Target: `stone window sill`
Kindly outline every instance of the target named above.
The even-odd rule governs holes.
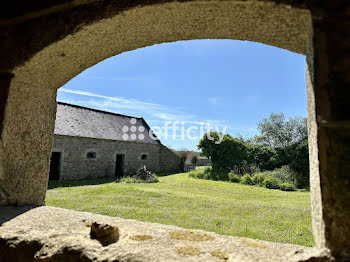
[[[325,249],[310,248],[296,245],[270,242],[251,239],[220,235],[199,230],[188,230],[173,226],[123,219],[84,212],[80,212],[58,208],[44,206],[35,208],[21,207],[0,207],[0,262],[5,261],[50,261],[152,261],[242,261],[332,261],[329,251]],[[117,242],[104,246],[97,240],[90,237],[90,226],[93,221],[117,228],[119,237]]]

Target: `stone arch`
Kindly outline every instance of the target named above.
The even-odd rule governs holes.
[[[211,38],[218,39],[223,38],[255,41],[287,49],[291,51],[307,55],[308,72],[307,70],[311,169],[313,222],[316,242],[319,246],[327,245],[333,248],[337,254],[343,254],[346,236],[350,231],[349,213],[339,214],[335,211],[344,207],[350,198],[349,192],[344,189],[342,176],[346,171],[346,162],[339,154],[349,149],[348,142],[339,152],[330,146],[348,138],[347,128],[341,133],[333,130],[342,130],[347,126],[348,116],[346,106],[347,92],[336,85],[346,82],[344,65],[337,66],[337,58],[345,49],[344,45],[337,50],[336,45],[346,42],[338,31],[326,26],[328,22],[334,25],[343,9],[335,10],[342,0],[332,5],[332,11],[325,11],[331,1],[327,1],[320,7],[309,3],[299,4],[294,1],[234,1],[224,0],[160,1],[154,0],[113,3],[109,1],[97,1],[91,0],[84,3],[72,0],[55,6],[34,6],[23,13],[21,8],[11,13],[9,18],[0,21],[0,26],[8,40],[1,43],[0,53],[1,57],[0,66],[1,73],[0,126],[1,135],[0,152],[0,203],[5,205],[14,204],[29,204],[40,205],[44,204],[56,106],[55,100],[57,89],[83,70],[107,58],[120,53],[149,45],[180,40]],[[336,169],[334,175],[339,178],[339,182],[331,184],[327,178],[331,167],[341,163],[344,169]],[[316,66],[316,76],[314,81],[313,48],[315,48]],[[321,159],[321,175],[323,179],[320,187],[318,159]],[[336,77],[327,77],[331,66]],[[336,155],[331,158],[327,154],[329,148]],[[325,219],[327,235],[325,239],[323,220]],[[335,59],[328,59],[330,54],[334,54]],[[321,188],[322,194],[324,213],[321,204]],[[314,38],[312,24],[315,32]]]

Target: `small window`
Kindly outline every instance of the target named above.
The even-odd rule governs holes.
[[[147,154],[142,154],[141,156],[141,160],[147,160],[147,156],[148,158]]]
[[[96,159],[96,154],[97,156],[96,152],[88,152],[87,155],[87,159]]]

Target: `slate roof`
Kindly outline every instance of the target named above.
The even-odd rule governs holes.
[[[71,104],[61,102],[57,102],[57,109],[54,134],[57,135],[63,135],[77,137],[82,137],[100,139],[104,139],[122,141],[139,142],[143,143],[160,144],[160,140],[153,140],[149,135],[150,128],[143,118],[135,117],[119,114],[93,109]],[[134,126],[138,129],[134,132],[132,132],[131,127]],[[128,126],[128,131],[124,132],[123,127]],[[136,135],[136,139],[132,139],[131,133]],[[130,120],[135,119],[136,123],[132,124]],[[128,139],[125,139],[124,133],[128,135]],[[144,139],[140,135],[140,134],[144,134]]]
[[[210,158],[203,156],[198,156],[198,159],[204,160],[208,160]]]

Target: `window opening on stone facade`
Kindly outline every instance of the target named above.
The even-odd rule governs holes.
[[[88,152],[87,155],[87,159],[96,159],[97,153],[95,152]]]

